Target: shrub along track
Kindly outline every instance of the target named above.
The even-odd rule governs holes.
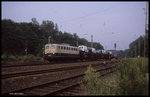
[[[94,62],[89,63],[91,62],[78,63],[74,63],[65,65],[62,64],[55,67],[51,68],[45,67],[43,69],[41,65],[42,70],[39,69],[33,70],[33,67],[26,72],[22,72],[21,74],[21,71],[13,73],[12,72],[2,73],[2,94],[5,95],[10,95],[16,93],[22,93],[25,95],[48,95],[57,91],[59,91],[65,88],[68,88],[73,85],[74,85],[78,84],[73,81],[78,82],[82,79],[82,75],[83,76],[87,66],[91,64],[97,70],[105,69],[106,67],[113,63],[113,64],[117,62],[116,61],[112,62],[113,61],[106,61],[105,65],[104,67],[104,63],[99,61],[100,62],[92,61]],[[58,85],[58,83],[66,83],[69,85]],[[53,86],[53,90],[52,87],[50,90],[50,86]],[[57,85],[58,89],[54,86]],[[62,65],[62,67],[58,67],[61,66]],[[61,88],[59,87],[62,86]],[[38,92],[35,92],[36,91]]]

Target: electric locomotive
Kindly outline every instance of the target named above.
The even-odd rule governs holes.
[[[45,59],[49,61],[55,61],[70,60],[77,60],[79,59],[83,61],[84,60],[91,60],[106,59],[112,59],[113,57],[112,52],[110,52],[103,50],[99,50],[101,49],[96,50],[95,48],[88,47],[83,45],[77,46],[79,47],[72,46],[65,44],[47,44],[45,45],[44,54],[44,59]]]
[[[46,44],[45,46],[44,55],[44,59],[48,60],[49,61],[55,61],[64,60],[75,59],[79,59],[80,58],[79,53],[78,47],[70,46],[71,45],[57,44]]]

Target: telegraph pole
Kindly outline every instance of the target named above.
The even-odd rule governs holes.
[[[117,46],[116,43],[114,43],[115,53],[117,56],[116,47]]]
[[[136,56],[136,44],[135,46],[135,58]]]
[[[93,49],[93,35],[91,35],[91,46]]]
[[[141,50],[140,45],[140,40],[141,36],[139,39],[139,58],[140,56],[140,48]]]
[[[77,39],[76,45],[78,46],[78,41]]]
[[[145,24],[145,31],[144,44],[144,56],[145,58],[146,46],[146,38],[147,26],[147,9],[148,5],[147,7],[148,3],[146,3],[146,11]]]
[[[51,36],[49,36],[48,39],[48,43],[50,43],[50,40]]]
[[[27,48],[28,44],[26,39],[25,42],[25,47],[26,45],[25,52],[26,56],[28,52],[27,53]]]
[[[114,43],[114,47],[116,51],[116,43]]]

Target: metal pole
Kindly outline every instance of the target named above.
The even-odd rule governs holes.
[[[91,47],[93,47],[93,35],[91,35]]]
[[[136,56],[136,44],[135,46],[135,58]]]
[[[50,43],[50,40],[51,36],[49,36],[48,39],[48,43]]]
[[[141,50],[140,45],[140,37],[139,40],[139,58],[140,56],[140,48]]]
[[[145,54],[146,44],[146,37],[147,25],[147,3],[146,5],[146,12],[145,25],[145,31],[144,44],[144,56],[145,58]]]
[[[78,40],[76,36],[76,45],[78,48]]]
[[[26,56],[28,52],[27,51],[27,47],[28,43],[27,45],[27,40],[25,41],[26,47],[25,52]]]

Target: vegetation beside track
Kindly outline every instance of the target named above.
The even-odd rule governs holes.
[[[100,73],[96,72],[90,65],[85,73],[84,79],[81,85],[81,88],[85,88],[87,95],[148,95],[148,79],[149,81],[148,74],[149,74],[148,67],[148,58],[126,58],[119,62],[117,67],[118,71],[115,74],[116,77],[109,81],[108,80],[112,75],[107,79],[103,80],[105,79],[99,77],[100,75]],[[114,80],[115,78],[115,81],[112,80]]]
[[[119,89],[120,95],[148,95],[148,72],[149,74],[148,69],[148,58],[128,58],[126,59],[125,59],[121,62],[118,64],[119,73],[118,77]]]
[[[21,56],[17,55],[9,55],[6,53],[4,53],[1,57],[2,60],[1,61],[2,64],[8,62],[19,62],[19,61],[23,63],[25,62],[38,61],[44,61],[42,57],[38,56],[35,56],[31,54]]]
[[[86,95],[95,95],[93,96],[97,95],[95,96],[100,95],[115,95],[116,89],[116,87],[114,81],[110,82],[110,81],[107,80],[109,79],[103,79],[103,77],[100,77],[102,74],[98,72],[90,66],[86,69],[88,70],[85,72],[84,80],[81,82],[81,89],[82,87],[85,91]]]

